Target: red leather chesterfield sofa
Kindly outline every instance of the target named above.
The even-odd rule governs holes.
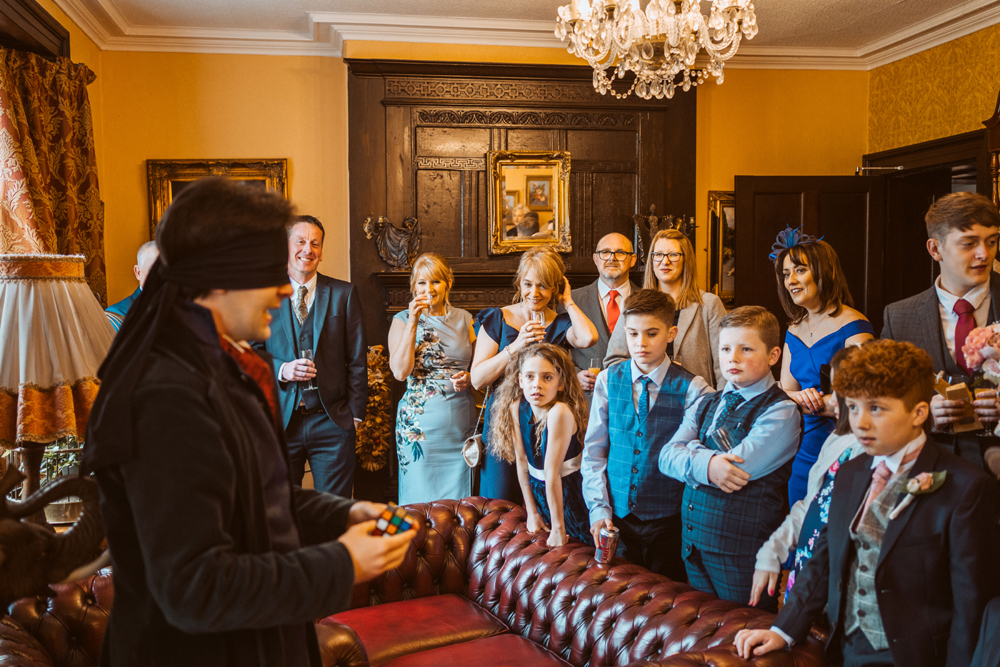
[[[420,524],[420,532],[401,568],[355,588],[351,610],[318,621],[317,628],[325,667],[473,665],[477,667],[534,666],[723,667],[745,665],[807,667],[823,665],[819,631],[804,644],[747,663],[735,654],[731,641],[740,628],[770,626],[772,614],[723,601],[620,560],[608,567],[593,563],[594,547],[575,543],[549,550],[543,538],[526,532],[524,509],[505,501],[469,498],[407,506]],[[111,570],[106,570],[78,583],[54,586],[58,595],[51,600],[25,599],[12,605],[9,616],[0,621],[0,667],[90,667],[95,665],[113,598]]]

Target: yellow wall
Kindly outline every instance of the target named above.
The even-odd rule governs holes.
[[[136,248],[148,238],[149,219],[145,159],[289,158],[289,193],[301,212],[313,214],[325,223],[327,234],[323,272],[339,278],[347,278],[348,214],[346,67],[339,58],[122,52],[103,52],[105,140],[105,175],[102,181],[102,196],[106,204],[106,236],[110,301],[124,297],[136,287],[131,272]]]
[[[871,73],[869,151],[876,152],[980,129],[983,121],[993,115],[1000,86],[1000,25],[996,25],[956,40],[875,69]]]
[[[852,175],[866,151],[868,76],[866,72],[779,70],[730,70],[726,71],[724,83],[720,85],[711,82],[698,88],[697,167],[697,242],[700,276],[704,281],[707,263],[708,192],[712,190],[733,191],[735,175]]]

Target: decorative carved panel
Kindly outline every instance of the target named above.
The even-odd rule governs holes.
[[[393,272],[379,257],[374,245],[363,242],[362,221],[370,215],[384,215],[393,221],[415,216],[424,231],[420,250],[442,253],[456,274],[450,302],[469,311],[510,303],[519,254],[490,256],[486,151],[570,151],[572,156],[569,189],[571,252],[563,254],[575,287],[597,279],[591,255],[599,236],[615,230],[632,238],[632,216],[655,203],[658,213],[691,216],[695,214],[696,95],[679,95],[671,100],[620,100],[599,95],[592,89],[592,71],[588,67],[405,62],[348,59],[351,238],[351,279],[361,293],[370,343],[385,343],[391,314],[405,308],[410,299],[407,272]]]

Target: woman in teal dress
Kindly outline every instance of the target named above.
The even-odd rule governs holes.
[[[477,342],[472,365],[472,382],[479,389],[491,388],[487,401],[483,440],[487,453],[491,428],[493,397],[509,361],[521,350],[534,343],[544,341],[564,347],[588,348],[598,340],[598,330],[573,301],[569,282],[564,278],[565,266],[559,254],[545,247],[537,247],[523,252],[515,281],[518,290],[513,304],[505,307],[483,309],[477,316]],[[481,473],[479,495],[522,503],[522,496],[513,464],[488,453],[484,457]],[[557,316],[554,309],[557,302],[563,305],[566,312]],[[532,314],[539,319],[533,321]]]
[[[780,299],[786,313],[792,319],[787,331],[782,359],[781,386],[802,409],[804,418],[802,442],[794,460],[788,487],[790,506],[805,498],[809,473],[825,441],[834,428],[834,400],[828,390],[824,390],[824,378],[829,379],[829,365],[834,354],[845,346],[859,344],[874,337],[873,328],[863,314],[853,308],[853,301],[836,251],[827,243],[802,234],[797,230],[784,230],[776,242],[773,255]]]
[[[434,253],[424,253],[415,261],[411,276],[411,290],[414,296],[407,309],[394,316],[389,335],[390,367],[396,379],[407,382],[407,388],[398,405],[396,427],[396,446],[399,465],[399,505],[443,499],[458,499],[471,495],[472,474],[461,453],[463,442],[474,432],[476,416],[468,369],[471,362],[473,337],[470,312],[450,306],[448,296],[453,280],[451,269],[442,257]]]

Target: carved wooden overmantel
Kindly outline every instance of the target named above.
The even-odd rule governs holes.
[[[486,156],[487,151],[569,151],[572,157],[569,204],[572,251],[564,256],[574,288],[597,279],[591,256],[598,238],[614,230],[632,237],[632,216],[653,204],[664,214],[695,215],[696,94],[679,92],[672,100],[617,99],[594,92],[590,67],[363,60],[348,59],[351,279],[361,294],[370,344],[385,343],[392,314],[404,308],[409,300],[408,273],[393,271],[379,256],[375,244],[365,241],[362,226],[368,216],[385,216],[394,222],[412,216],[421,222],[420,250],[438,252],[448,260],[456,275],[450,302],[474,313],[485,306],[510,304],[519,255],[489,256]]]

